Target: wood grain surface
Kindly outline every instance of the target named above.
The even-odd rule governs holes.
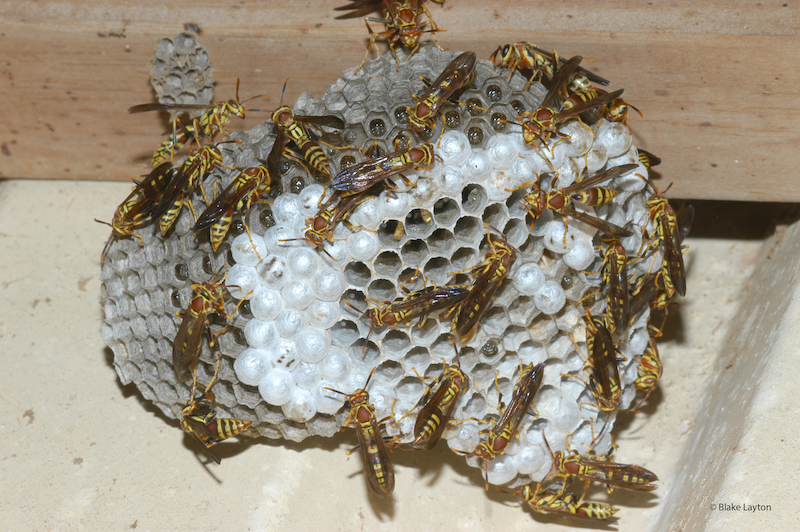
[[[635,144],[662,157],[660,188],[674,181],[671,197],[779,201],[800,201],[796,172],[800,166],[798,92],[800,85],[800,6],[797,2],[593,1],[506,1],[448,0],[444,7],[432,4],[430,10],[441,28],[440,43],[453,50],[473,50],[485,59],[501,44],[527,40],[567,56],[581,54],[589,68],[612,81],[612,88],[625,88],[625,99],[644,112],[631,118]],[[265,92],[273,97],[257,106],[270,110],[277,106],[283,81],[291,76],[285,99],[291,103],[304,89],[319,97],[340,72],[361,62],[368,35],[362,19],[334,20],[334,9],[346,0],[262,1],[152,1],[94,0],[50,1],[21,0],[0,2],[0,95],[3,106],[0,131],[0,177],[127,180],[148,170],[148,160],[168,123],[157,113],[127,115],[129,106],[155,100],[148,72],[157,41],[180,34],[187,22],[201,27],[200,42],[209,50],[217,82],[215,100],[232,98],[237,78],[241,78],[241,98]],[[247,129],[269,118],[267,113],[250,113],[245,121],[233,121],[231,129]]]

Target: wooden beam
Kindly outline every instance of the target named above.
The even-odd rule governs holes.
[[[588,67],[611,80],[613,88],[625,88],[625,98],[645,114],[631,118],[636,144],[659,155],[664,161],[658,169],[664,185],[674,181],[670,197],[772,201],[800,201],[800,190],[790,178],[800,166],[797,129],[800,46],[796,21],[800,19],[800,6],[783,2],[613,1],[512,1],[494,4],[476,0],[448,0],[444,7],[429,6],[438,24],[447,31],[439,34],[440,42],[449,48],[474,50],[484,59],[501,44],[527,40],[567,55],[582,54]],[[0,4],[0,100],[5,104],[0,132],[0,177],[126,180],[148,170],[147,160],[167,125],[158,114],[127,115],[128,106],[155,100],[149,81],[149,67],[158,39],[179,34],[187,22],[201,27],[200,42],[209,50],[217,81],[215,99],[232,98],[237,77],[242,79],[241,97],[268,92],[273,98],[257,105],[267,110],[277,106],[283,81],[291,76],[285,100],[292,102],[304,89],[319,97],[344,69],[357,65],[363,56],[367,33],[362,19],[334,20],[340,0],[209,2],[96,0],[39,2],[24,0]],[[232,129],[247,129],[267,119],[268,113],[251,113],[246,120],[232,123]]]

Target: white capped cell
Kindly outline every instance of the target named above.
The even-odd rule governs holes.
[[[568,135],[570,137],[562,141],[567,157],[573,158],[579,158],[586,154],[590,149],[594,141],[594,135],[593,131],[582,124],[577,120],[573,120],[568,122],[559,128],[560,132]]]
[[[553,429],[565,434],[571,433],[580,421],[582,415],[579,407],[574,401],[570,401],[565,399],[561,401],[560,408],[557,414],[550,419]]]
[[[317,271],[319,263],[317,257],[317,252],[313,249],[304,247],[293,250],[289,256],[288,265],[291,275],[297,279],[305,279],[311,276]]]
[[[269,253],[278,255],[282,257],[293,247],[310,244],[294,240],[295,239],[303,238],[304,228],[304,224],[297,224],[292,226],[275,225],[266,230],[264,234],[264,241]]]
[[[526,157],[527,158],[517,158],[511,169],[511,178],[508,189],[513,190],[518,188],[527,183],[536,183],[538,167],[534,165],[531,159]]]
[[[475,421],[467,421],[457,426],[457,435],[453,437],[448,437],[447,442],[449,447],[454,451],[469,452],[473,452],[481,441],[480,429]]]
[[[345,405],[345,396],[327,390],[326,388],[336,388],[336,382],[331,382],[323,380],[314,385],[311,390],[316,410],[321,414],[334,415]]]
[[[290,308],[286,308],[278,315],[275,321],[275,324],[279,333],[285,338],[292,338],[305,327],[305,321],[301,312],[295,309]]]
[[[377,230],[381,223],[384,215],[384,204],[380,197],[370,197],[366,201],[360,202],[353,212],[348,216],[347,220],[355,227],[373,231]]]
[[[506,135],[493,135],[487,144],[486,150],[495,169],[507,169],[511,168],[519,157],[520,149],[510,136]]]
[[[580,179],[585,165],[583,159],[573,159],[569,158],[558,170],[558,178],[556,184],[558,188],[562,189],[572,184]]]
[[[307,186],[298,194],[297,204],[301,218],[310,218],[316,216],[320,209],[320,200],[322,199],[325,189],[323,185],[315,183]]]
[[[464,133],[454,130],[448,130],[442,135],[440,144],[436,151],[437,155],[441,157],[445,166],[463,166],[469,158],[472,152],[468,138]]]
[[[325,358],[330,346],[330,337],[322,331],[306,328],[297,335],[296,342],[299,357],[304,362],[311,364],[316,364]]]
[[[340,319],[341,315],[339,307],[336,303],[321,300],[317,299],[311,303],[305,311],[306,318],[309,325],[322,330],[328,330]]]
[[[286,259],[280,255],[269,255],[256,269],[260,280],[264,287],[278,290],[283,287],[289,277],[289,271]],[[280,253],[285,253],[285,250]]]
[[[283,300],[278,291],[262,287],[257,289],[250,297],[250,306],[252,314],[256,319],[264,321],[269,321],[273,320],[283,308]]]
[[[590,240],[586,239],[576,239],[573,247],[562,257],[566,265],[575,270],[586,270],[596,258],[595,249]]]
[[[297,350],[295,342],[291,340],[283,338],[279,338],[271,348],[269,349],[270,359],[274,367],[280,367],[284,369],[291,370],[299,363],[299,359],[297,356]]]
[[[300,208],[295,198],[298,196],[292,194],[282,194],[275,199],[270,206],[276,223],[275,227],[282,226],[291,226],[298,225],[298,222],[302,222],[304,218],[300,211]]]
[[[274,345],[278,338],[278,332],[274,322],[270,321],[262,321],[258,319],[252,319],[245,325],[244,330],[246,340],[249,345],[255,348],[266,349]]]
[[[534,303],[536,307],[544,313],[550,315],[554,314],[563,308],[566,301],[566,296],[564,291],[560,284],[553,281],[547,281],[540,291],[534,295]]]
[[[373,259],[380,250],[381,246],[377,234],[369,231],[360,230],[353,234],[347,241],[347,251],[352,258],[359,261],[369,261]]]
[[[308,307],[315,298],[311,285],[307,282],[296,279],[294,279],[282,288],[281,294],[287,307],[299,310],[303,310]]]
[[[553,252],[563,254],[572,249],[575,242],[575,231],[572,225],[565,226],[560,215],[556,214],[554,219],[545,224],[543,234],[543,242],[546,249]]]
[[[259,393],[266,402],[275,406],[281,406],[287,402],[291,397],[293,392],[296,387],[289,371],[281,368],[274,368],[264,377],[258,385]]]
[[[271,365],[268,352],[260,349],[249,348],[239,354],[234,363],[234,370],[238,379],[243,383],[252,386],[257,386],[271,369]]]
[[[410,196],[407,194],[400,194],[392,191],[384,190],[375,201],[379,202],[382,206],[383,214],[389,218],[404,218],[407,214],[409,210],[409,206]]]
[[[610,122],[602,120],[597,132],[596,143],[603,144],[606,148],[608,158],[618,157],[628,152],[631,146],[631,134],[627,127],[621,122]]]
[[[485,151],[481,150],[475,150],[464,164],[462,168],[463,174],[466,180],[471,183],[479,183],[485,180],[491,175],[493,170],[491,162]]]
[[[338,348],[331,348],[323,360],[319,364],[319,370],[322,378],[332,382],[341,382],[349,376],[352,364],[347,354]]]
[[[255,268],[248,266],[244,266],[240,264],[235,264],[229,270],[225,282],[228,291],[233,298],[240,299],[248,299],[252,296],[252,292],[259,286],[259,281]]]
[[[535,446],[529,444],[513,457],[518,472],[523,475],[530,475],[542,468],[545,463],[545,454],[541,447]],[[550,458],[548,454],[547,458]]]
[[[566,159],[566,152],[565,147],[560,144],[556,144],[558,138],[552,138],[544,145],[537,144],[538,151],[536,150],[529,152],[529,156],[537,167],[541,169],[539,173],[546,172],[552,172],[554,168],[557,169],[563,165]]]
[[[485,182],[484,187],[490,201],[503,201],[508,198],[509,190],[515,187],[512,170],[498,170],[493,172]]]
[[[590,176],[602,170],[605,166],[608,158],[606,149],[604,145],[595,143],[587,154],[585,158],[587,171]]]
[[[616,157],[609,157],[607,164],[609,167],[613,167],[628,164],[634,164],[639,163],[638,157],[638,153],[637,149],[633,146],[631,146],[628,151],[621,155]]]
[[[445,166],[438,178],[440,182],[439,186],[443,193],[453,196],[460,195],[465,185],[464,178],[459,168],[452,166]],[[403,214],[402,213],[397,215],[399,216]]]
[[[506,453],[495,457],[492,461],[487,462],[488,478],[489,483],[496,485],[500,485],[508,483],[516,477],[518,470],[514,458]]]
[[[313,278],[312,283],[312,288],[317,298],[323,301],[330,302],[338,301],[341,297],[347,285],[344,276],[342,272],[329,267],[323,267],[318,269]]]
[[[311,389],[314,384],[320,380],[320,376],[317,365],[308,363],[302,361],[292,370],[291,374],[296,385],[304,389]]]
[[[415,187],[410,190],[411,199],[411,203],[417,207],[423,207],[427,208],[433,205],[434,202],[440,198],[440,194],[438,184],[436,180],[428,177],[420,177],[417,181]]]
[[[521,294],[529,296],[533,295],[542,288],[546,280],[545,275],[540,266],[534,262],[530,262],[522,265],[518,268],[511,278],[513,284]]]
[[[298,422],[305,422],[311,419],[317,413],[314,399],[310,391],[295,387],[288,401],[282,405],[282,410],[285,416],[289,419]]]
[[[231,245],[231,253],[236,263],[240,265],[249,266],[254,266],[260,262],[267,254],[267,248],[263,238],[257,234],[244,232],[236,237]]]

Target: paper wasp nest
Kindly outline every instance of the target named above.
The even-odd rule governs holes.
[[[411,411],[430,381],[419,377],[439,377],[445,362],[456,362],[449,335],[451,320],[443,315],[430,317],[423,325],[374,328],[362,352],[370,325],[351,305],[362,310],[404,295],[401,285],[419,269],[429,284],[471,283],[472,277],[462,272],[482,262],[488,249],[486,223],[501,231],[519,251],[507,277],[469,340],[459,342],[461,367],[470,375],[470,388],[460,397],[454,419],[499,417],[496,380],[507,403],[522,364],[546,362],[543,384],[534,401],[540,415],[525,414],[518,437],[489,466],[489,481],[498,484],[539,481],[552,464],[541,434],[544,428],[550,447],[563,449],[566,436],[574,432],[571,444],[583,452],[607,419],[586,403],[594,401],[583,382],[561,375],[568,372],[586,379],[585,362],[569,337],[570,333],[585,355],[584,308],[598,315],[605,308],[603,297],[578,302],[598,286],[600,265],[596,230],[570,218],[565,249],[562,217],[546,209],[530,230],[531,219],[520,199],[529,188],[513,190],[540,174],[545,191],[553,174],[549,164],[522,140],[519,126],[503,122],[535,109],[546,91],[537,82],[525,93],[525,78],[517,73],[510,79],[488,61],[478,61],[475,80],[459,98],[489,111],[447,103],[442,110],[446,129],[436,152],[441,159],[429,170],[405,174],[416,186],[383,193],[359,205],[350,218],[355,230],[340,223],[335,232],[335,244],[325,246],[336,262],[308,242],[282,240],[302,238],[306,219],[316,214],[323,187],[295,163],[285,162],[280,180],[283,192],[270,204],[253,206],[247,219],[258,256],[238,219],[218,253],[213,253],[205,235],[192,235],[193,216],[184,209],[168,239],[156,235],[156,226],[144,228],[142,248],[134,239],[117,240],[112,246],[102,270],[105,340],[115,353],[115,366],[123,383],[132,382],[168,416],[178,418],[189,397],[191,381],[178,382],[172,366],[172,342],[181,320],[174,313],[187,307],[192,296],[191,283],[209,280],[215,272],[228,265],[228,312],[245,293],[249,302],[240,308],[213,350],[222,353],[220,380],[214,388],[221,416],[254,421],[252,429],[264,436],[299,441],[310,436],[330,436],[339,431],[348,412],[343,397],[325,390],[326,386],[349,394],[363,386],[371,369],[377,368],[368,388],[378,418]],[[356,75],[351,68],[319,100],[303,93],[293,111],[299,115],[340,115],[347,125],[343,132],[323,135],[323,140],[337,145],[379,146],[382,153],[394,151],[393,142],[400,135],[412,139],[404,113],[424,87],[420,75],[434,80],[455,54],[425,46],[406,63],[402,54],[399,72],[391,53],[367,64]],[[573,120],[561,129],[570,139],[548,141],[553,155],[542,149],[559,173],[558,186],[563,188],[577,179],[586,165],[591,173],[639,160],[626,125],[600,120],[587,128]],[[621,242],[631,256],[638,253],[647,216],[645,185],[646,167],[611,182],[618,194],[612,204],[594,209],[599,216],[635,232]],[[227,166],[252,167],[268,156],[277,131],[270,122],[232,137],[243,144],[221,144]],[[648,343],[645,313],[621,335],[623,397],[621,409],[632,403],[638,356]],[[482,439],[485,426],[472,419],[448,429],[444,436],[451,448],[472,452]],[[334,174],[347,161],[366,159],[359,150],[326,149]],[[228,185],[237,172],[218,167],[203,184],[207,193]],[[386,423],[386,433],[410,441],[416,411],[394,427]],[[205,384],[213,372],[214,356],[205,341],[197,378]],[[611,420],[594,450],[608,452]],[[198,213],[205,208],[201,193],[192,197]],[[630,264],[646,274],[650,259]],[[405,289],[420,289],[421,275]],[[478,457],[469,457],[472,466],[482,465]]]
[[[151,82],[159,102],[165,104],[209,104],[213,98],[213,73],[214,69],[210,62],[209,54],[192,33],[186,32],[169,39],[165,38],[158,43],[153,64],[151,68]]]

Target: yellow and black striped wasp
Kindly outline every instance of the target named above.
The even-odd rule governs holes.
[[[482,457],[487,473],[486,489],[488,489],[488,462],[494,459],[496,455],[503,454],[504,450],[516,435],[523,417],[527,413],[540,386],[543,378],[544,362],[534,367],[532,363],[520,368],[520,376],[514,388],[510,402],[505,408],[502,415],[491,427],[483,432],[488,433],[487,441],[478,445],[474,452],[465,454]]]
[[[409,49],[408,61],[420,47],[419,38],[423,33],[429,33],[433,36],[436,46],[440,49],[444,50],[438,43],[435,32],[440,31],[427,8],[424,4],[424,0],[351,0],[351,4],[335,8],[336,11],[352,11],[335,18],[339,19],[352,18],[368,14],[375,11],[383,10],[384,18],[367,17],[363,18],[370,34],[370,39],[364,59],[354,72],[358,72],[367,60],[371,48],[375,46],[378,53],[375,43],[379,37],[388,40],[390,50],[397,61],[399,70],[399,59],[394,47],[399,43]],[[370,26],[369,22],[381,23],[385,25],[386,31],[375,33]],[[432,0],[444,4],[444,0]],[[427,16],[428,21],[423,21],[423,16]],[[430,28],[426,29],[429,24]]]
[[[646,205],[649,209],[648,217],[653,222],[655,229],[654,239],[649,245],[650,250],[661,247],[663,251],[662,265],[660,270],[661,282],[668,298],[672,297],[675,292],[684,297],[686,289],[685,270],[682,251],[682,241],[688,231],[693,215],[693,208],[687,208],[682,229],[678,223],[676,213],[668,201],[649,180],[645,179],[655,192],[647,201]],[[643,237],[648,238],[646,226],[643,230]]]
[[[575,105],[569,103],[566,107],[558,103],[559,96],[563,95],[569,85],[570,80],[582,60],[582,56],[574,56],[565,63],[558,71],[553,79],[552,84],[540,106],[532,112],[524,111],[517,121],[511,121],[522,127],[523,138],[526,143],[538,151],[538,147],[544,144],[554,135],[567,136],[557,130],[557,125],[577,117],[587,111],[597,108],[610,102],[619,97],[623,93],[623,89],[608,93],[597,92],[595,97],[590,98]]]
[[[540,482],[534,487],[526,484],[521,491],[509,492],[514,495],[521,495],[536,513],[551,514],[584,519],[608,521],[613,524],[617,521],[611,518],[620,509],[606,504],[593,502],[584,502],[582,496],[579,500],[574,494],[566,493],[562,490],[556,491],[545,489]]]
[[[546,193],[535,183],[524,183],[520,188],[531,186],[531,191],[525,195],[521,201],[531,215],[534,223],[545,209],[560,213],[566,228],[568,215],[597,229],[610,236],[623,237],[633,236],[632,232],[609,222],[574,209],[567,208],[570,204],[577,203],[588,206],[599,206],[609,203],[616,195],[616,191],[608,187],[596,186],[600,183],[626,174],[638,167],[634,164],[627,164],[614,167],[589,178],[585,178],[585,169],[581,179],[569,186],[562,189],[554,189]],[[566,247],[566,230],[564,236]]]
[[[208,282],[192,284],[194,294],[190,303],[183,316],[182,322],[173,342],[173,365],[179,380],[183,378],[186,372],[194,367],[200,355],[203,334],[207,329],[209,333],[209,344],[213,347],[216,337],[226,329],[213,335],[208,328],[208,322],[210,314],[217,313],[229,320],[245,299],[243,297],[230,314],[225,313],[224,289],[227,287],[223,284],[227,273],[217,280],[218,273]]]
[[[278,175],[277,162],[281,154],[305,166],[309,166],[324,177],[329,178],[331,173],[328,160],[323,150],[317,142],[310,137],[305,125],[324,126],[340,130],[344,129],[345,125],[342,119],[332,115],[316,116],[308,116],[294,115],[288,106],[282,105],[272,113],[272,119],[278,128],[278,134],[269,159],[269,170],[274,177]],[[284,145],[289,139],[293,142],[299,151],[299,157],[290,151],[284,150]],[[283,88],[285,93],[286,82]]]
[[[445,364],[442,373],[434,383],[429,386],[416,405],[421,407],[415,423],[414,432],[414,439],[411,443],[412,447],[423,450],[432,450],[441,438],[451,419],[457,402],[463,392],[469,388],[469,376],[461,370],[459,354],[456,348],[456,357],[457,365]]]
[[[654,166],[661,164],[661,159],[657,156],[649,152],[642,149],[638,149],[638,158],[641,163],[649,170]]]
[[[405,179],[401,172],[431,168],[435,157],[433,144],[423,144],[418,146],[399,150],[392,153],[349,166],[334,177],[330,186],[335,192],[326,204],[338,198],[345,197],[365,191],[374,185],[398,174]]]
[[[435,120],[440,108],[450,97],[455,92],[469,83],[474,79],[474,70],[476,59],[476,53],[467,51],[461,54],[450,62],[436,79],[421,96],[414,95],[415,107],[407,109],[408,118],[410,127],[418,134],[424,131],[433,131],[436,127]]]
[[[221,243],[227,234],[235,211],[245,211],[245,221],[244,226],[249,236],[249,228],[246,222],[247,215],[253,203],[266,203],[265,198],[270,191],[271,181],[270,173],[266,166],[261,165],[256,167],[247,168],[234,178],[230,185],[214,200],[198,218],[193,230],[195,234],[209,228],[209,239],[213,249],[217,251]]]
[[[588,362],[590,374],[588,383],[576,375],[564,375],[581,381],[587,386],[596,400],[596,404],[590,404],[603,412],[610,413],[618,408],[622,395],[621,381],[617,364],[617,350],[604,318],[592,316],[587,310],[585,318],[586,326],[586,345],[589,356]]]
[[[552,79],[562,66],[564,62],[555,51],[547,52],[534,44],[526,42],[517,42],[517,43],[500,46],[491,54],[490,59],[495,62],[499,55],[500,62],[499,66],[510,69],[508,77],[509,79],[517,69],[529,69],[533,72],[524,88],[528,90],[532,82],[540,79],[545,75]],[[569,91],[574,92],[591,87],[591,83],[597,83],[604,86],[608,85],[609,81],[586,69],[578,67],[568,81]]]
[[[560,450],[553,452],[545,438],[545,443],[551,455],[553,462],[551,469],[546,478],[559,477],[564,478],[562,490],[566,488],[567,481],[572,477],[585,482],[584,495],[591,481],[605,484],[609,493],[616,487],[636,491],[652,491],[658,488],[653,482],[658,481],[658,477],[646,468],[637,465],[612,462],[611,453],[599,457],[590,449],[587,455],[582,455],[576,450],[570,448],[569,441],[570,433],[567,437],[567,453]],[[579,503],[583,501],[583,496],[579,499]]]
[[[486,234],[490,249],[487,253],[483,262],[470,270],[478,273],[466,298],[449,312],[455,314],[452,324],[452,328],[459,336],[463,337],[469,334],[487,309],[494,294],[501,285],[515,259],[517,250],[509,244],[505,236],[501,232],[501,238],[495,241],[492,237],[492,232]]]
[[[159,220],[159,225],[162,235],[166,234],[172,226],[184,205],[188,206],[196,218],[195,212],[190,197],[195,188],[199,186],[207,205],[209,203],[202,186],[202,181],[217,165],[226,167],[222,162],[222,155],[217,145],[206,145],[192,152],[175,173],[175,177],[171,181],[162,195],[154,214]]]
[[[185,124],[177,118],[173,120],[173,130],[170,137],[163,141],[153,156],[152,167],[168,159],[171,161],[175,152],[180,150],[187,142],[194,138],[197,143],[203,138],[212,138],[220,131],[227,137],[228,132],[225,128],[233,116],[244,119],[246,110],[243,104],[253,99],[269,96],[259,95],[244,101],[239,100],[239,82],[237,78],[236,98],[225,102],[220,102],[210,105],[188,104],[151,103],[136,105],[127,110],[129,114],[154,111],[206,110],[203,114],[189,124]]]
[[[202,445],[205,451],[218,465],[221,459],[211,452],[209,448],[224,440],[240,434],[251,426],[253,422],[232,418],[217,418],[215,409],[216,405],[215,397],[211,389],[218,375],[220,359],[218,354],[214,375],[198,399],[196,395],[196,374],[194,379],[189,402],[182,412],[180,421],[182,429]]]
[[[326,389],[345,396],[350,405],[350,412],[344,424],[355,424],[357,431],[362,458],[364,462],[365,473],[370,489],[376,496],[383,498],[392,494],[394,487],[394,468],[389,456],[388,451],[380,430],[380,422],[376,419],[374,407],[369,401],[369,395],[366,389],[375,370],[374,367],[363,388],[357,390],[350,395],[330,388]]]
[[[97,221],[111,226],[112,232],[101,254],[101,263],[103,263],[109,248],[114,239],[128,236],[132,236],[139,239],[141,246],[144,240],[135,230],[145,227],[155,221],[153,214],[160,200],[168,185],[174,176],[175,171],[167,161],[155,168],[136,185],[130,194],[115,210],[111,223]]]
[[[647,347],[642,355],[635,357],[639,362],[637,373],[638,375],[634,383],[636,390],[644,392],[644,396],[635,407],[630,410],[636,412],[649,396],[655,389],[663,373],[663,366],[658,351],[655,336],[650,330],[650,333]]]

